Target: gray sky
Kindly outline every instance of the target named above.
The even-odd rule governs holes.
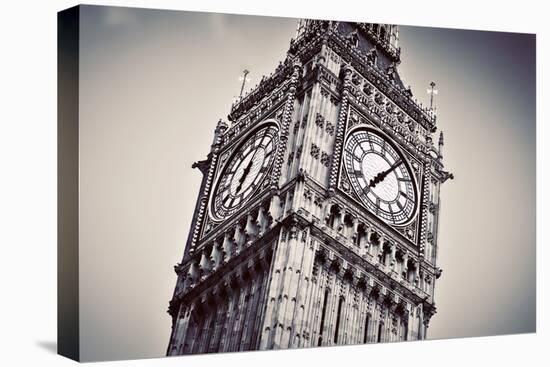
[[[81,351],[83,360],[121,359],[163,356],[170,334],[170,320],[166,310],[176,279],[173,267],[181,258],[202,176],[190,166],[207,155],[217,120],[225,117],[240,86],[238,78],[244,68],[250,69],[253,85],[273,70],[285,54],[297,23],[294,19],[103,7],[83,7],[81,27],[81,158],[81,259]],[[514,34],[411,27],[401,27],[402,63],[398,69],[419,100],[428,101],[426,90],[430,81],[437,82],[438,127],[445,131],[445,164],[457,177],[443,185],[438,264],[444,271],[436,286],[436,301],[439,310],[430,323],[429,338],[443,338],[527,332],[535,330],[535,36]]]

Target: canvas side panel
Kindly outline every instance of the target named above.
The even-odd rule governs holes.
[[[78,223],[78,171],[78,156],[79,147],[78,143],[79,89],[79,37],[80,11],[79,7],[74,7],[58,13],[58,170],[58,287],[58,338],[57,342],[58,354],[76,360],[80,358],[79,337],[79,261],[78,240],[79,236]]]

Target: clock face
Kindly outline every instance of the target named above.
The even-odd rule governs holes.
[[[269,124],[262,127],[246,137],[244,141],[234,152],[225,166],[217,182],[212,201],[212,211],[215,219],[220,220],[233,214],[255,193],[262,183],[274,161],[276,150],[278,143],[278,127],[274,124]]]
[[[408,163],[393,142],[376,131],[366,128],[362,128],[353,131],[346,140],[344,153],[345,169],[353,189],[368,209],[380,218],[392,225],[404,225],[412,220],[416,212],[418,204],[417,185]]]

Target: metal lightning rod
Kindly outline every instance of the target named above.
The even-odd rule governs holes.
[[[430,84],[431,89],[429,89],[428,88],[427,93],[430,94],[430,110],[434,111],[434,95],[436,95],[438,94],[438,90],[433,88],[436,86],[436,83],[432,81]]]
[[[242,99],[242,97],[245,85],[248,80],[249,82],[249,78],[247,78],[248,73],[249,75],[249,70],[245,69],[244,71],[243,69],[243,76],[239,78],[242,79],[242,83],[239,96],[239,99]]]

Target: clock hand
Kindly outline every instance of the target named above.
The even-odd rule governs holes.
[[[402,164],[402,160],[399,160],[393,164],[390,168],[377,174],[374,178],[370,180],[369,185],[370,188],[374,188],[377,184],[384,180],[386,176],[394,170],[401,164]]]
[[[247,176],[250,171],[251,167],[257,152],[258,152],[267,134],[267,129],[266,129],[259,144],[257,149],[254,152],[247,166],[243,171],[243,175],[240,177],[239,181],[239,185],[237,186],[236,193],[237,193],[241,190],[243,182],[244,182]]]
[[[239,179],[239,185],[237,186],[236,193],[238,193],[241,189],[244,182],[251,168],[254,156],[253,156],[249,163],[248,164],[243,171],[243,173],[241,177]]]

